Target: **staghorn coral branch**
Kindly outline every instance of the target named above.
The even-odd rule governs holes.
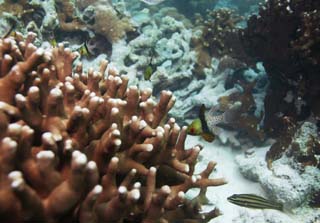
[[[171,92],[163,91],[158,102],[151,99],[151,89],[140,90],[136,87],[128,87],[128,77],[119,75],[118,71],[109,65],[107,61],[102,61],[98,72],[90,68],[87,74],[83,72],[82,65],[78,65],[73,72],[72,64],[76,55],[62,45],[52,49],[40,50],[32,44],[35,37],[31,32],[25,41],[20,35],[16,40],[12,37],[0,41],[0,65],[1,63],[0,86],[7,94],[0,94],[0,131],[0,218],[8,222],[29,222],[33,221],[50,222],[74,221],[95,223],[102,222],[173,222],[172,216],[178,216],[189,221],[196,221],[202,216],[197,210],[191,215],[186,211],[195,205],[183,195],[192,187],[200,187],[203,195],[206,187],[224,184],[223,179],[209,179],[209,175],[215,166],[211,162],[207,169],[199,175],[193,176],[194,168],[202,146],[196,146],[188,150],[185,149],[186,127],[180,128],[174,119],[166,120],[167,113],[173,105],[175,100]],[[206,221],[214,217],[209,211]]]

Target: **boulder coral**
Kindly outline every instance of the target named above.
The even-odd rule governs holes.
[[[14,37],[0,39],[0,186],[0,216],[1,222],[123,222],[206,222],[220,214],[217,208],[207,213],[199,212],[207,186],[217,186],[226,183],[223,178],[214,179],[208,178],[215,166],[216,162],[210,162],[202,173],[195,174],[194,170],[201,147],[197,145],[189,149],[185,149],[186,127],[179,127],[172,118],[167,119],[167,114],[176,100],[170,91],[162,91],[159,102],[155,102],[151,97],[152,93],[151,89],[141,90],[134,86],[128,87],[128,77],[119,75],[117,70],[109,65],[107,61],[102,61],[99,70],[90,69],[85,74],[80,63],[73,68],[73,62],[77,54],[60,44],[56,47],[47,49],[37,48],[33,43],[36,37],[32,32],[25,38],[19,33]],[[191,188],[201,188],[199,196],[191,200],[184,195]]]

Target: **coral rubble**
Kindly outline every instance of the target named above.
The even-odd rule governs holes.
[[[185,149],[186,127],[180,128],[172,118],[167,120],[166,115],[176,101],[170,91],[162,91],[158,103],[151,98],[151,90],[139,90],[136,86],[127,87],[128,80],[127,76],[119,76],[117,70],[109,66],[107,61],[102,61],[99,70],[90,69],[85,74],[80,63],[73,70],[72,63],[77,55],[61,44],[54,48],[44,49],[35,47],[32,43],[36,36],[31,32],[25,39],[19,33],[14,37],[0,39],[0,64],[1,68],[0,89],[0,175],[0,219],[4,222],[69,222],[73,221],[84,222],[206,222],[220,214],[217,209],[204,213],[200,212],[202,199],[208,186],[216,186],[224,184],[225,180],[221,178],[215,179],[208,178],[215,166],[216,162],[210,162],[202,173],[195,174],[194,169],[201,146]],[[199,197],[189,200],[184,194],[193,187],[201,188]]]

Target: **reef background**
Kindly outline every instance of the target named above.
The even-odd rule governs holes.
[[[69,63],[75,73],[78,69],[76,65],[81,61],[83,73],[98,70],[100,61],[105,59],[109,61],[108,68],[125,77],[129,86],[135,86],[139,89],[152,89],[152,100],[159,100],[164,90],[172,92],[175,98],[175,105],[165,111],[181,126],[187,125],[198,116],[198,110],[203,103],[207,108],[218,105],[220,112],[225,112],[237,103],[241,105],[235,121],[218,126],[215,143],[208,143],[196,136],[188,136],[186,146],[191,148],[198,144],[204,145],[204,149],[200,153],[196,170],[204,170],[211,159],[219,162],[216,175],[227,178],[229,184],[208,189],[207,196],[210,202],[208,210],[218,207],[225,215],[215,218],[209,222],[300,222],[317,222],[320,218],[319,206],[320,202],[320,138],[319,133],[320,121],[320,29],[320,2],[316,0],[298,1],[270,0],[266,1],[252,0],[220,0],[192,1],[168,0],[152,7],[138,0],[118,1],[103,0],[91,1],[78,0],[20,1],[2,0],[0,4],[1,24],[0,31],[2,37],[16,38],[16,31],[25,36],[32,31],[38,37],[33,40],[35,47],[50,51],[63,46],[69,50],[81,54]],[[253,210],[232,205],[225,199],[233,193],[254,192],[284,204],[288,211],[282,213],[271,210]],[[144,76],[147,68],[152,70],[150,80]],[[83,52],[84,44],[88,52]],[[196,193],[191,189],[190,196]]]

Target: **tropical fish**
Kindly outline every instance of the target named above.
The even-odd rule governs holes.
[[[283,205],[279,203],[273,202],[260,196],[253,194],[235,194],[227,198],[228,201],[232,203],[243,207],[261,209],[274,209],[278,210],[283,211]]]
[[[151,51],[151,54],[149,58],[149,63],[146,67],[143,73],[144,75],[144,79],[146,80],[150,80],[150,79],[154,72],[156,68],[156,66],[157,65],[153,64],[153,60],[156,53],[155,54],[154,47]]]
[[[193,135],[199,135],[203,132],[202,127],[201,121],[198,117],[197,119],[193,120],[191,124],[188,126],[187,130],[188,134]]]
[[[211,142],[215,139],[215,135],[219,134],[220,129],[219,128],[219,124],[229,124],[235,121],[238,111],[241,105],[241,103],[236,103],[232,107],[224,112],[219,111],[219,105],[215,106],[214,106],[208,111],[206,111],[206,107],[202,104],[199,112],[199,118],[194,120],[188,127],[187,132],[191,135],[198,135],[202,136],[202,138],[209,142]]]
[[[152,66],[150,65],[149,65],[145,68],[144,73],[144,79],[146,80],[150,80],[151,77],[154,71]]]
[[[156,5],[166,0],[139,0],[149,5]]]
[[[87,47],[87,45],[88,44],[84,43],[78,48],[77,52],[78,51],[81,56],[88,57],[90,55],[89,51]]]
[[[57,47],[57,42],[55,38],[53,38],[49,40],[49,42],[53,48]]]
[[[204,139],[209,142],[211,142],[215,139],[215,135],[213,134],[204,127],[203,129],[202,120],[201,122],[200,118],[196,118],[198,119],[193,120],[191,124],[189,125],[187,129],[187,133],[191,135],[199,135]]]
[[[15,36],[15,32],[14,29],[16,28],[17,22],[17,21],[10,17],[6,18],[1,19],[1,20],[0,28],[1,38],[5,38],[9,36]]]

